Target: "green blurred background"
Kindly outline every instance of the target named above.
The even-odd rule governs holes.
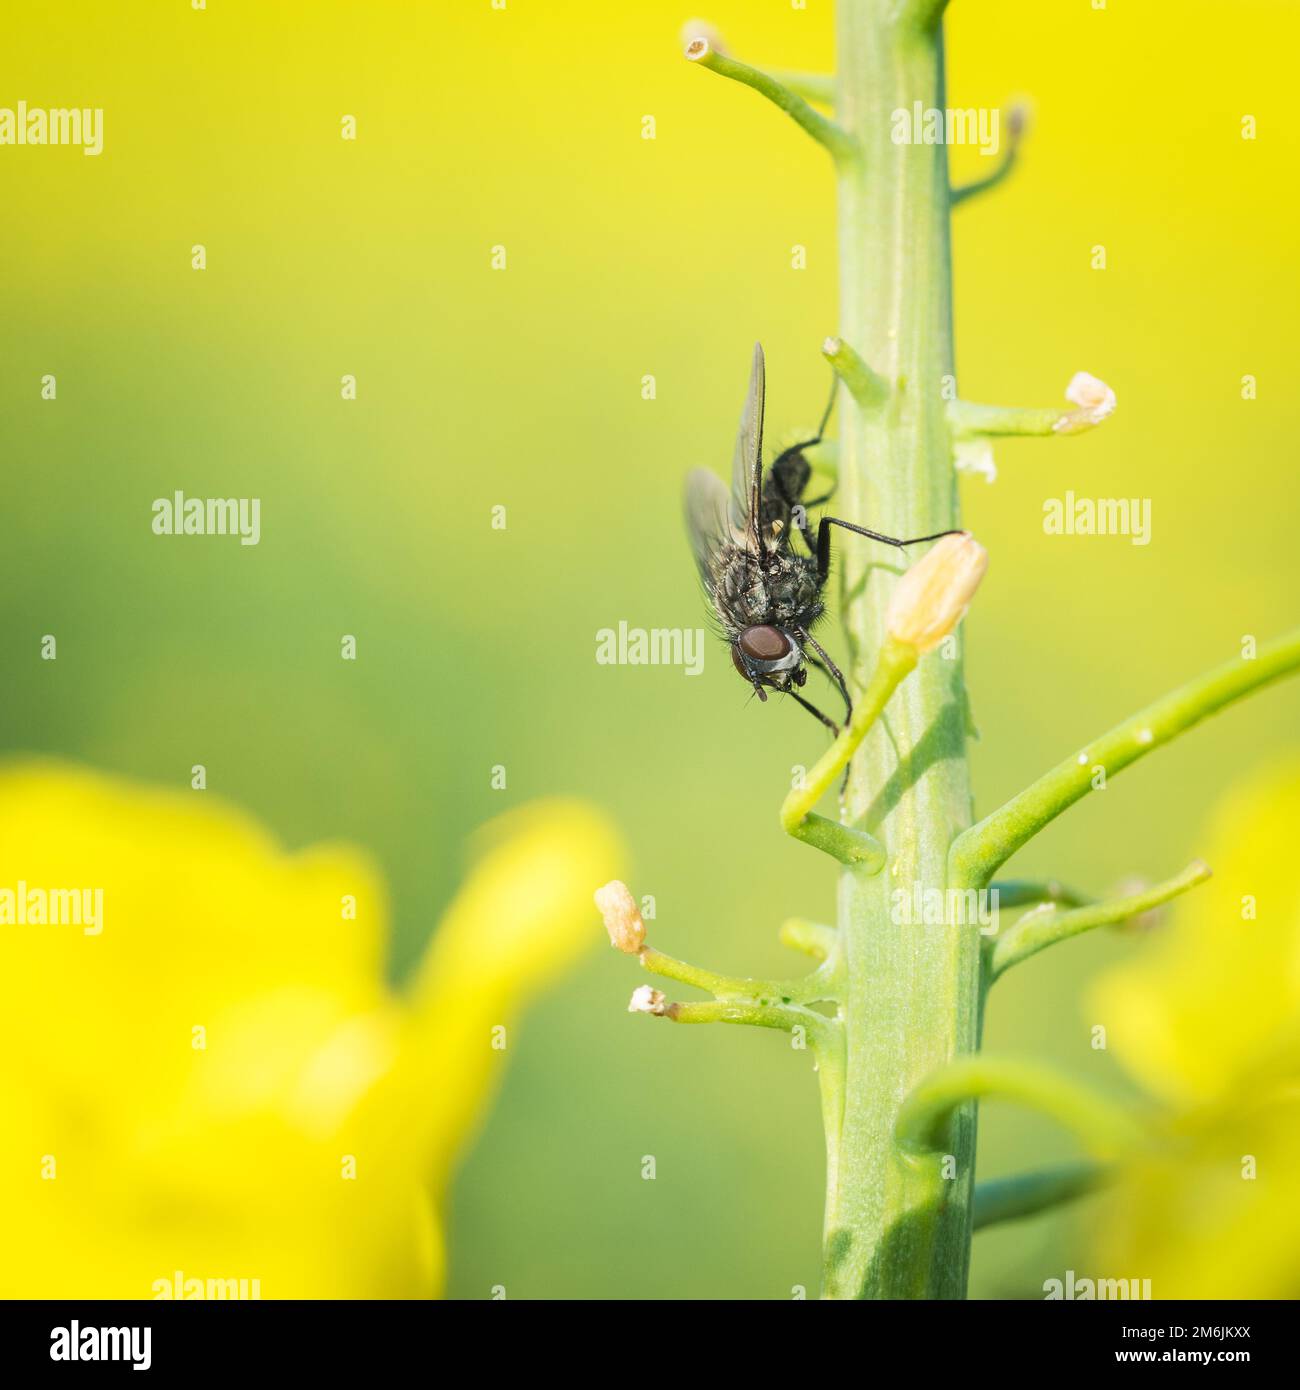
[[[698,680],[674,668],[597,666],[599,627],[701,627],[705,620],[678,517],[681,474],[698,463],[726,470],[753,340],[768,349],[770,426],[779,433],[815,421],[826,387],[818,343],[837,327],[833,195],[824,155],[755,96],[680,61],[678,35],[691,10],[666,3],[242,3],[79,3],[7,15],[0,104],[104,106],[105,152],[0,148],[5,306],[0,365],[6,542],[0,554],[5,750],[44,750],[178,787],[204,762],[212,791],[250,808],[293,846],[344,836],[373,850],[392,883],[399,977],[454,889],[467,830],[506,806],[552,792],[581,793],[611,810],[636,854],[615,872],[657,899],[656,944],[728,972],[793,971],[774,934],[784,915],[832,916],[834,874],[778,832],[775,811],[791,767],[822,746],[800,710],[752,703],[718,647]],[[977,804],[985,811],[1080,742],[1174,683],[1293,623],[1299,566],[1294,538],[1297,128],[1290,105],[1300,14],[1284,0],[1168,7],[955,0],[947,27],[951,105],[995,106],[1024,93],[1036,112],[1019,172],[1004,188],[957,213],[954,238],[959,389],[969,399],[1052,405],[1076,369],[1101,375],[1119,394],[1115,419],[1085,438],[1005,443],[997,483],[964,482],[965,517],[993,557],[968,633]],[[593,910],[591,958],[526,1020],[499,1104],[457,1184],[451,1228],[453,1295],[775,1297],[818,1284],[822,1138],[809,1062],[776,1035],[656,1026],[623,1012],[637,973],[605,949]],[[1102,890],[1135,873],[1163,877],[1193,858],[1209,807],[1234,776],[1295,744],[1295,697],[1271,690],[1090,798],[1022,854],[1016,868]],[[1134,946],[1108,933],[1063,947],[1006,979],[990,1012],[988,1045],[1038,1054],[1105,1088],[1125,1084],[1090,1038],[1078,1000],[1087,977]],[[720,0],[705,12],[742,58],[817,70],[833,63],[831,0]],[[1029,1295],[1080,1255],[1087,1209],[977,1237],[973,1293]],[[262,543],[154,537],[150,505],[175,492],[262,498]],[[1152,498],[1153,542],[1044,536],[1041,503],[1065,492]],[[982,1176],[1071,1152],[1067,1138],[1022,1114],[991,1108],[981,1121]],[[986,171],[976,150],[954,151],[955,179]],[[358,661],[339,660],[342,634],[357,635]],[[45,633],[58,637],[58,661],[38,659]]]

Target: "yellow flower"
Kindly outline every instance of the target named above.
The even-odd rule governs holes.
[[[513,1020],[524,1001],[590,942],[590,884],[607,876],[621,850],[602,818],[576,802],[543,802],[500,818],[480,832],[477,860],[405,992],[384,984],[388,905],[374,866],[354,849],[329,845],[289,856],[251,819],[203,795],[162,792],[57,764],[24,764],[0,773],[0,1185],[0,1227],[5,1231],[0,1297],[148,1297],[194,1293],[209,1280],[258,1280],[261,1297],[426,1297],[442,1287],[443,1253],[436,1212],[453,1165],[505,1060]],[[99,932],[88,920],[95,890],[103,891]],[[87,920],[56,923],[85,901]]]
[[[1250,780],[1222,804],[1210,836],[1207,856],[1216,876],[1181,903],[1176,919],[1135,961],[1104,976],[1094,994],[1091,1017],[1107,1026],[1110,1046],[1147,1090],[1167,1105],[1169,1117],[1157,1142],[1132,1163],[1112,1202],[1098,1254],[1108,1272],[1131,1271],[1151,1280],[1155,1298],[1276,1298],[1300,1294],[1300,1195],[1293,1178],[1300,1169],[1300,883],[1295,874],[1295,833],[1300,821],[1300,767],[1293,766]]]

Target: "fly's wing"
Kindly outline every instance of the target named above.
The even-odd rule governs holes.
[[[749,386],[737,436],[733,464],[731,515],[733,528],[742,534],[744,546],[756,555],[760,552],[759,529],[761,514],[762,437],[764,416],[765,378],[765,361],[761,344],[755,343]]]
[[[712,471],[696,468],[688,474],[685,487],[684,507],[688,533],[693,554],[702,579],[709,593],[713,594],[716,580],[716,556],[723,544],[741,544],[742,540],[733,524],[731,499],[723,482]]]

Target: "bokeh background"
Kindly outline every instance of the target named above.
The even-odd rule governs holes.
[[[673,668],[597,666],[594,633],[603,626],[702,627],[704,618],[678,515],[682,473],[698,463],[726,469],[752,341],[768,349],[770,425],[778,432],[814,422],[825,392],[819,341],[836,328],[833,193],[824,154],[755,96],[680,61],[681,5],[465,0],[460,3],[71,3],[7,15],[0,104],[103,106],[106,151],[0,148],[1,340],[3,750],[52,752],[177,789],[204,762],[211,792],[249,808],[291,846],[344,837],[369,849],[387,876],[397,926],[390,971],[408,970],[459,876],[466,832],[498,811],[547,793],[577,793],[609,808],[635,852],[616,872],[657,900],[656,943],[724,971],[770,973],[798,968],[774,937],[784,915],[832,916],[834,875],[775,826],[790,767],[821,745],[798,709],[751,704],[719,648],[696,680]],[[1028,95],[1034,123],[1015,179],[957,214],[954,242],[959,388],[968,399],[1052,405],[1076,369],[1102,376],[1120,397],[1115,418],[1084,438],[1003,443],[997,484],[963,483],[965,516],[993,557],[968,633],[978,807],[987,810],[1080,742],[1170,686],[1293,623],[1300,568],[1294,537],[1297,128],[1290,71],[1300,15],[1286,0],[1148,6],[955,0],[947,26],[951,105],[993,106]],[[591,955],[526,1020],[499,1103],[459,1177],[450,1218],[452,1295],[774,1297],[817,1283],[822,1173],[816,1090],[805,1059],[773,1034],[658,1026],[623,1011],[637,972],[605,947],[593,911]],[[1211,807],[1238,775],[1296,745],[1296,691],[1277,688],[1136,768],[1033,842],[1016,867],[1102,891],[1137,873],[1164,878],[1194,857]],[[1038,1055],[1105,1089],[1127,1084],[1090,1038],[1082,991],[1099,967],[1135,949],[1133,939],[1104,933],[1050,953],[1005,980],[990,1011],[988,1045]],[[832,0],[718,0],[705,13],[742,58],[821,70],[833,63]],[[1029,1296],[1081,1258],[1088,1208],[977,1237],[973,1293]],[[150,503],[174,493],[262,498],[262,543],[154,537]],[[1065,492],[1152,498],[1153,542],[1044,536],[1041,504]],[[990,1107],[981,1121],[982,1176],[1071,1153],[1070,1141],[1037,1119]],[[985,172],[976,150],[955,151],[955,179]],[[58,662],[38,659],[44,633],[58,635]],[[357,635],[358,661],[339,660],[343,633]]]

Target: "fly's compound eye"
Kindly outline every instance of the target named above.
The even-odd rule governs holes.
[[[740,635],[738,643],[743,654],[755,662],[767,662],[778,661],[790,653],[792,644],[788,636],[778,628],[768,625],[757,625],[746,628]]]
[[[800,649],[786,632],[772,625],[753,625],[742,631],[733,649],[733,661],[742,675],[775,673],[798,667],[801,657]]]

